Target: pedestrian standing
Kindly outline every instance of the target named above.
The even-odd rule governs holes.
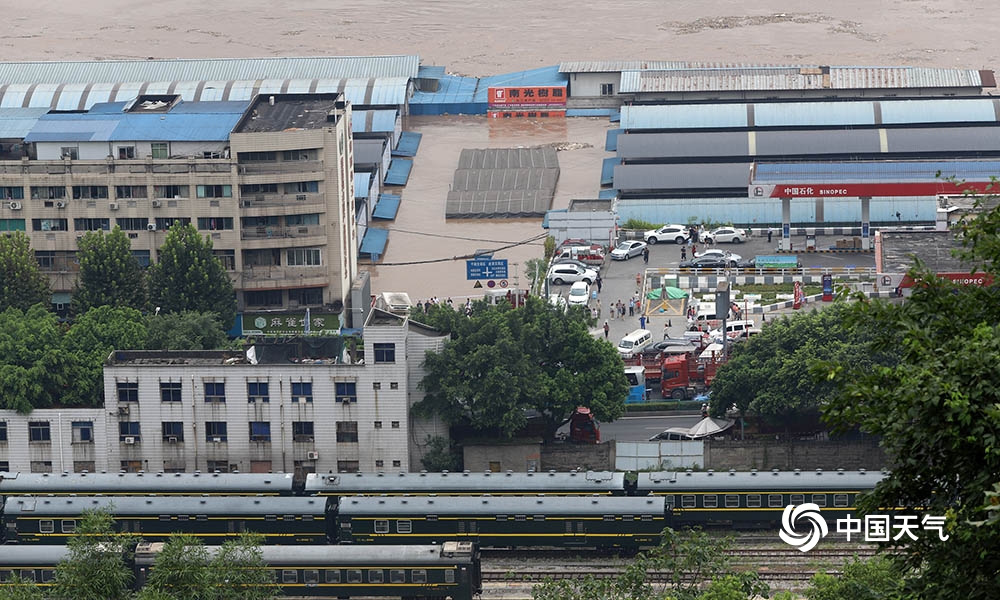
[[[595,280],[595,283],[599,294],[601,291],[603,281],[599,273],[598,273]]]
[[[649,255],[650,253],[648,247],[643,248],[643,255],[644,263],[648,265],[649,259]]]
[[[639,317],[640,329],[645,329],[646,323],[646,317],[643,315]]]
[[[597,302],[597,317],[600,318],[602,313],[602,307],[600,299],[598,299]]]
[[[668,322],[664,324],[663,331],[663,339],[665,340],[669,338],[669,332],[670,334]]]
[[[634,299],[630,298],[628,304],[628,312],[630,317],[634,317],[635,303]]]
[[[697,256],[697,248],[696,244],[692,244],[692,258],[698,257]]]
[[[606,320],[603,327],[605,338],[607,340],[609,336],[610,327],[608,321]]]
[[[687,259],[686,246],[681,245],[681,251],[680,249],[681,256],[681,260],[684,261]]]
[[[768,243],[771,243],[772,241],[773,232],[773,228],[769,226],[767,233],[767,239]]]
[[[620,302],[619,302],[619,311],[620,319],[624,321],[625,317],[626,309],[624,303]]]

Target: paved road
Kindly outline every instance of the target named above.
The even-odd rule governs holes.
[[[667,415],[650,415],[628,416],[613,422],[600,424],[601,437],[602,441],[615,440],[624,442],[647,441],[650,437],[671,427],[691,427],[702,419],[699,413],[684,412]],[[570,426],[566,425],[559,431],[568,434]]]

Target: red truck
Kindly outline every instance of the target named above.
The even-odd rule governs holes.
[[[577,407],[570,419],[570,433],[569,437],[570,441],[575,443],[596,444],[600,442],[600,435],[599,424],[594,418],[588,407]]]
[[[699,355],[693,353],[673,355],[665,357],[662,364],[661,385],[661,392],[663,397],[678,400],[691,398],[708,390],[719,366],[725,362],[725,358],[722,354],[721,345],[713,344]],[[713,351],[713,346],[718,346],[718,351]]]

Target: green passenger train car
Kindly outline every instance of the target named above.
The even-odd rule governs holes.
[[[6,543],[39,544],[64,544],[74,533],[85,510],[108,509],[113,517],[116,532],[140,534],[146,541],[164,541],[176,534],[186,533],[200,537],[210,544],[218,544],[237,537],[245,531],[261,534],[267,544],[324,544],[328,542],[326,498],[287,497],[137,496],[91,496],[81,497],[59,496],[11,496],[4,503],[3,519]]]
[[[336,520],[339,524],[339,543],[359,544],[441,543],[447,541],[471,541],[482,547],[501,548],[549,547],[614,548],[634,550],[659,544],[662,530],[669,525],[664,499],[657,497],[552,497],[534,496],[506,497],[484,496],[476,497],[422,496],[418,497],[353,497],[340,499]]]
[[[297,490],[291,473],[148,473],[103,472],[99,473],[46,473],[0,472],[0,495],[105,495],[116,496],[139,495],[215,495],[222,496],[245,495],[287,496],[294,495]]]
[[[625,495],[624,473],[604,471],[540,472],[517,473],[511,472],[467,472],[373,473],[333,473],[307,474],[304,486],[304,495],[341,496],[364,495],[408,495],[477,496],[487,494],[496,496],[538,494],[557,496],[570,495]]]

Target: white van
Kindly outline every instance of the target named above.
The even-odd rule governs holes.
[[[748,337],[760,331],[752,320],[736,320],[734,321],[727,321],[726,326],[726,333],[730,339],[742,337]],[[722,340],[722,333],[721,329],[715,329],[710,332],[709,336],[713,341]]]
[[[630,358],[652,344],[652,334],[650,330],[642,329],[636,329],[621,340],[618,346],[618,352],[622,358]]]

